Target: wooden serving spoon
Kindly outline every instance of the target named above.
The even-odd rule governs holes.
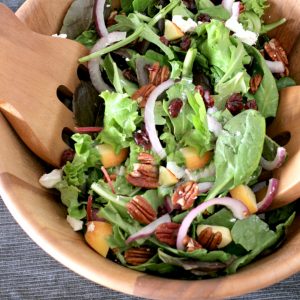
[[[1,22],[0,33],[0,110],[8,120],[28,147],[37,155],[45,161],[54,166],[59,166],[62,152],[68,147],[61,138],[63,128],[67,127],[72,130],[74,126],[73,115],[59,100],[57,96],[57,90],[61,85],[73,93],[79,82],[77,75],[78,63],[78,58],[86,55],[88,51],[85,47],[74,41],[42,35],[29,30],[8,8],[0,4],[0,18]]]

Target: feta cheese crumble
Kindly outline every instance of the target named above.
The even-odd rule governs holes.
[[[62,180],[62,169],[54,169],[54,170],[47,174],[44,174],[39,180],[39,182],[43,187],[48,188],[54,188],[56,184]]]
[[[68,215],[67,217],[67,221],[73,229],[75,231],[77,231],[82,230],[83,226],[83,221],[79,220],[76,219]]]
[[[67,34],[61,33],[63,34],[53,34],[52,37],[54,37],[66,39],[67,38]]]
[[[185,33],[188,32],[192,32],[197,27],[197,23],[195,22],[190,18],[189,17],[186,21],[181,15],[174,15],[172,19],[172,21],[181,31]]]

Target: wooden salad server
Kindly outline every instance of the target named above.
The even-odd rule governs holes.
[[[10,9],[0,3],[0,110],[8,120],[27,146],[37,155],[52,166],[59,166],[62,152],[68,147],[62,140],[62,130],[66,127],[72,130],[74,126],[73,115],[60,101],[57,96],[57,90],[61,85],[72,93],[80,82],[77,76],[78,58],[86,55],[88,51],[85,47],[74,41],[39,34],[32,31],[21,22]]]

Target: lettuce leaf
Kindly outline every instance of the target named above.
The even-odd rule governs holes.
[[[242,0],[242,3],[245,5],[246,11],[252,11],[256,14],[257,14],[260,19],[264,13],[265,9],[269,6],[267,0]]]
[[[104,126],[104,130],[99,134],[99,138],[102,143],[106,143],[112,145],[117,153],[123,148],[127,148],[132,140],[132,134],[136,129],[136,125],[140,122],[140,118],[138,115],[138,106],[137,102],[129,98],[127,94],[123,94],[107,91],[103,91],[101,95],[105,102]]]

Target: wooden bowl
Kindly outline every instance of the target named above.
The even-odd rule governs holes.
[[[299,217],[293,224],[285,242],[275,253],[256,262],[242,269],[236,274],[215,279],[191,281],[175,280],[152,276],[131,270],[116,264],[100,256],[87,246],[81,234],[74,232],[66,221],[66,211],[55,194],[42,188],[37,181],[44,172],[43,164],[24,145],[0,113],[0,153],[2,158],[0,162],[0,192],[6,205],[18,223],[35,242],[49,254],[61,263],[75,272],[99,284],[121,292],[137,296],[154,299],[217,299],[236,296],[251,292],[265,287],[280,281],[300,271],[300,222]],[[17,13],[19,18],[35,31],[45,34],[57,33],[65,13],[72,0],[54,0],[50,1],[38,0],[28,0]],[[282,28],[273,33],[283,41],[292,40],[297,42],[298,38],[295,32],[299,33],[299,28],[292,26],[300,15],[300,8],[296,5],[292,7],[297,1],[273,1],[271,9],[276,17],[284,16],[291,20],[291,26]],[[293,67],[299,56],[299,45],[293,46],[289,43],[292,74],[299,81],[300,77],[299,70]]]

